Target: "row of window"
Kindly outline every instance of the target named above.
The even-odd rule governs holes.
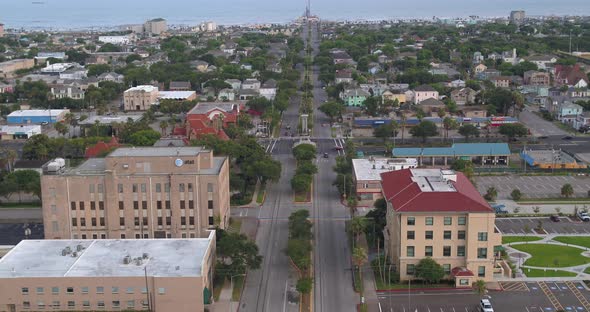
[[[147,187],[148,186],[144,183],[139,184],[135,183],[132,186],[132,192],[135,193],[141,192],[142,193],[146,193]],[[193,192],[193,184],[191,183],[183,184],[185,183],[179,183],[178,188],[179,192],[185,192],[186,189],[189,192]],[[162,183],[155,183],[155,193],[162,193]],[[117,187],[118,193],[124,193],[125,185],[120,183]],[[164,183],[164,192],[169,193],[170,191],[170,183]],[[207,183],[207,192],[213,192],[214,188],[212,183]],[[91,190],[93,189],[93,185],[91,185]],[[103,185],[99,185],[100,188]]]
[[[406,274],[408,275],[412,275],[416,274],[416,268],[415,264],[407,264],[406,267]],[[486,273],[486,271],[485,266],[478,266],[478,277],[485,277]],[[449,264],[442,264],[442,265],[445,275],[450,275],[451,271],[451,265]]]
[[[488,233],[486,232],[478,232],[478,241],[487,241],[488,239]],[[444,240],[448,240],[452,239],[452,231],[448,230],[444,230],[446,231],[443,231],[443,238]],[[466,236],[466,231],[462,230],[458,230],[460,231],[457,231],[457,239],[462,240],[464,240]],[[425,239],[428,240],[433,240],[434,234],[434,232],[429,230],[430,231],[425,231]],[[414,231],[407,231],[407,239],[410,240],[414,240],[416,236]]]
[[[179,202],[180,209],[186,209],[187,205],[187,201],[181,199]],[[195,209],[194,200],[188,200],[188,209]],[[81,211],[85,210],[85,202],[80,200],[78,207]],[[139,210],[140,202],[138,201],[133,201],[133,206],[134,210]],[[119,210],[124,210],[125,206],[124,201],[119,201],[118,204]],[[90,210],[96,210],[96,202],[91,201],[90,204]],[[142,209],[147,209],[148,207],[147,201],[141,201],[141,205]],[[77,208],[76,201],[72,201],[70,205],[71,205],[71,210],[76,210]],[[165,207],[167,209],[171,209],[171,201],[164,201]],[[156,201],[156,209],[162,209],[162,201]],[[208,202],[208,209],[213,209],[213,201],[211,198]],[[104,210],[104,202],[100,201],[98,204],[99,210]],[[52,210],[54,206],[56,205],[52,205]]]
[[[444,217],[443,222],[444,226],[452,225],[453,223],[453,217],[447,216],[449,217]],[[425,225],[429,226],[433,226],[434,224],[434,217],[425,217]],[[466,225],[466,217],[464,216],[459,216],[461,217],[457,217],[457,224],[460,225]],[[407,225],[412,226],[416,224],[416,220],[415,217],[407,217]]]
[[[483,247],[477,249],[477,259],[487,259],[487,248]],[[442,253],[442,257],[452,257],[451,246],[443,246]],[[415,246],[406,246],[406,257],[415,257]],[[425,252],[424,256],[429,257],[434,257],[434,250],[433,246],[425,246]],[[465,246],[457,246],[456,257],[465,257]]]
[[[71,225],[76,228],[79,224],[82,228],[87,226],[86,217],[75,218],[74,216],[71,220]],[[180,216],[181,226],[187,226],[187,218],[188,220],[188,225],[195,226],[195,217],[193,216],[185,217],[187,216]],[[149,226],[148,217],[134,217],[134,226]],[[94,216],[91,220],[90,226],[105,226],[105,217],[95,218]],[[162,226],[164,225],[164,217],[157,217],[157,225]],[[165,217],[166,226],[171,226],[171,217]],[[124,226],[126,225],[124,217],[120,217],[120,226]],[[211,216],[208,221],[209,221],[209,225],[214,225],[214,218]],[[99,223],[96,223],[98,219]]]
[[[59,309],[61,308],[61,302],[58,300],[53,300],[48,308]],[[78,303],[82,308],[87,309],[91,309],[91,303],[89,300],[85,300]],[[105,309],[105,300],[97,300],[96,303],[96,308],[101,310]],[[120,300],[112,300],[111,304],[113,309],[118,309],[122,307]],[[126,300],[126,308],[135,308],[136,300]],[[46,308],[45,302],[40,299],[37,303],[37,309],[42,310]],[[76,301],[67,301],[67,309],[76,309]],[[32,307],[30,301],[22,301],[23,309],[31,309]],[[143,309],[147,309],[149,306],[147,300],[140,300],[140,303]]]
[[[104,210],[105,208],[104,201],[99,201],[98,204],[98,209],[100,210]],[[84,201],[80,201],[78,206],[79,210],[85,210],[85,203]],[[90,210],[96,210],[96,202],[92,201],[90,203]],[[76,203],[77,202],[73,201],[71,203],[71,210],[76,210]]]
[[[58,286],[48,288],[48,291],[51,290],[51,294],[55,295],[59,295],[61,290]],[[95,289],[95,294],[104,294],[106,289],[102,286],[97,286]],[[135,287],[128,287],[124,289],[126,294],[135,294]],[[36,294],[41,295],[45,294],[45,287],[36,287]],[[65,293],[70,294],[75,294],[75,287],[65,287]],[[120,288],[116,286],[112,286],[110,294],[119,294]],[[30,289],[27,287],[21,287],[21,294],[26,295],[30,294]],[[89,287],[80,287],[81,294],[89,294],[90,290]],[[166,288],[158,288],[158,294],[162,295],[166,293]],[[141,288],[141,293],[143,294],[147,293],[147,288]]]

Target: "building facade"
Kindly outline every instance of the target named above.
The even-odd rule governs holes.
[[[157,102],[159,94],[158,88],[150,85],[140,85],[142,86],[133,87],[129,89],[124,92],[124,108],[126,111],[130,111],[134,110],[139,111],[144,111],[149,109],[153,105]]]
[[[229,216],[229,165],[226,157],[214,157],[212,152],[198,147],[152,147],[148,148],[119,148],[103,159],[91,158],[78,167],[69,169],[59,165],[59,159],[46,164],[41,179],[43,216],[45,227],[45,239],[78,239],[173,238],[202,237],[207,230],[215,227],[226,228]]]
[[[0,78],[12,78],[17,70],[28,69],[34,67],[35,63],[34,59],[15,59],[3,62],[0,62]]]
[[[398,269],[401,280],[415,280],[416,266],[422,258],[430,257],[442,266],[448,279],[455,279],[456,286],[469,288],[476,279],[493,280],[496,264],[494,253],[494,247],[501,245],[501,234],[495,230],[495,212],[481,196],[477,190],[462,173],[449,170],[431,169],[406,169],[381,174],[382,180],[383,195],[387,202],[387,224],[384,232],[386,253]]]
[[[159,35],[167,31],[168,29],[166,20],[162,18],[157,18],[145,22],[143,30],[144,30],[144,33],[151,35]]]
[[[215,231],[211,231],[205,238],[196,239],[140,240],[23,240],[0,260],[0,311],[9,311],[13,312],[49,310],[62,311],[70,310],[77,311],[120,311],[204,311],[206,304],[210,303],[215,257]]]
[[[52,109],[48,110],[20,110],[14,111],[7,116],[7,120],[8,124],[31,124],[52,123],[59,122],[64,119],[66,114],[70,112],[69,110],[65,109]]]
[[[432,87],[428,85],[423,85],[416,87],[414,90],[414,104],[418,104],[425,100],[430,98],[437,99],[438,99],[439,95],[439,92],[437,91]]]

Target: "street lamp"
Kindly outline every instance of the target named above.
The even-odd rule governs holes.
[[[246,276],[246,274],[235,274],[237,275],[232,275],[230,278],[230,285],[232,293],[232,297],[230,297],[229,310],[230,312],[233,311],[232,307],[233,287],[233,278],[237,276]]]

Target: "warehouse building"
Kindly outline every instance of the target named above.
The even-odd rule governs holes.
[[[65,109],[33,110],[18,110],[11,113],[7,116],[7,120],[8,124],[33,124],[50,123],[54,123],[62,121],[67,113],[69,113],[69,110]]]
[[[0,128],[0,140],[5,141],[25,139],[25,140],[29,138],[34,135],[42,133],[40,125],[5,125]]]
[[[448,160],[458,159],[469,160],[478,165],[508,165],[511,153],[507,143],[457,143],[449,147],[417,148],[394,148],[392,152],[393,158],[405,158],[409,157],[419,159],[419,166],[431,164],[433,167],[437,164],[441,164],[448,165]]]
[[[536,167],[542,169],[583,169],[587,168],[587,164],[582,164],[577,162],[574,157],[564,152],[560,149],[554,150],[555,149],[547,150],[536,150],[526,149],[521,153],[521,157],[525,160],[528,165],[532,167]]]

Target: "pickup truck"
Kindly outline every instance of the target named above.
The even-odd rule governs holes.
[[[586,222],[590,221],[590,215],[587,214],[589,213],[583,212],[578,212],[578,218],[583,221]]]

